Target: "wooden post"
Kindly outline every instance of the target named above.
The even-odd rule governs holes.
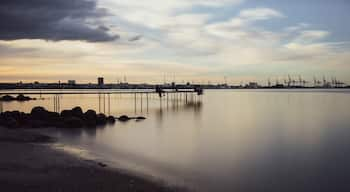
[[[56,95],[53,96],[54,112],[58,112],[56,110]]]
[[[106,106],[105,101],[105,93],[103,93],[103,113],[105,113],[105,104]]]
[[[101,94],[99,92],[98,96],[99,104],[99,113],[101,113]]]
[[[143,109],[143,96],[142,98],[143,94],[141,92],[140,96],[141,102],[141,113]]]
[[[167,109],[168,107],[168,93],[166,93],[167,105]]]
[[[59,114],[60,110],[60,103],[59,105],[60,99],[59,101],[60,97],[59,99],[60,96],[59,95],[55,95],[55,112],[58,112]]]
[[[179,93],[176,93],[176,104],[178,107],[179,99]]]
[[[148,102],[149,97],[148,99],[149,94],[147,92],[146,96],[147,104],[147,111],[148,113],[149,104],[149,100]]]
[[[54,95],[54,111],[57,112],[58,112],[58,96],[56,95]]]
[[[136,115],[137,109],[136,104],[137,106],[137,100],[136,96],[137,96],[135,92],[134,97],[134,111]]]
[[[58,95],[58,110],[60,113],[60,95]],[[63,98],[63,95],[62,96]]]
[[[110,116],[110,92],[108,95],[108,113]]]
[[[56,108],[55,106],[56,110],[55,108],[56,112],[60,112],[58,110],[58,98],[59,100],[58,95],[56,95],[55,98],[55,102]]]

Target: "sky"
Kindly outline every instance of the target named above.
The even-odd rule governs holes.
[[[348,20],[350,16],[350,1],[345,0],[223,0],[62,0],[0,0],[0,82],[30,82],[34,81],[49,82],[65,81],[72,79],[82,82],[96,82],[97,77],[104,76],[106,82],[116,82],[120,81],[158,83],[166,81],[205,83],[221,83],[225,80],[231,84],[239,84],[243,82],[256,81],[266,83],[268,79],[281,81],[289,75],[295,79],[301,76],[310,82],[315,77],[321,80],[324,76],[328,79],[335,77],[350,84],[350,26]]]

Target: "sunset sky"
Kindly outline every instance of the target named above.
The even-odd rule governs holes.
[[[184,0],[52,0],[0,0],[0,82],[34,81],[53,82],[75,79],[79,82],[96,82],[97,76],[104,76],[107,82],[116,82],[125,78],[130,82],[146,82],[153,83],[166,81],[223,82],[225,76],[229,83],[238,84],[242,81],[253,81],[266,82],[268,78],[281,80],[289,74],[296,79],[300,75],[311,81],[315,75],[320,80],[324,75],[330,79],[334,76],[343,81],[350,83],[350,4],[349,0]]]

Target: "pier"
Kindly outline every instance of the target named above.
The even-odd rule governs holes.
[[[200,88],[182,90],[164,89],[158,88],[155,90],[113,90],[109,89],[81,90],[77,89],[71,90],[66,89],[54,90],[47,89],[45,90],[4,90],[0,92],[0,96],[9,95],[33,95],[40,96],[36,99],[40,99],[44,96],[48,96],[52,97],[54,109],[55,112],[61,112],[61,100],[64,95],[98,95],[98,107],[99,112],[110,114],[111,98],[112,95],[127,95],[133,98],[134,108],[135,114],[138,110],[142,113],[145,107],[148,113],[150,99],[159,99],[159,104],[161,108],[164,105],[169,108],[169,102],[182,102],[186,104],[192,102],[198,101],[201,99],[201,95],[203,95],[203,90]],[[3,102],[5,101],[0,101],[0,112],[4,111],[3,110]]]

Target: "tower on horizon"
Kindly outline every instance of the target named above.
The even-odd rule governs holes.
[[[103,86],[104,84],[104,78],[102,77],[98,77],[97,82],[98,80],[98,86]]]

